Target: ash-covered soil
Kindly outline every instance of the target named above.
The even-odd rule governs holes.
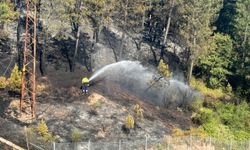
[[[19,98],[8,95],[5,90],[0,92],[0,135],[13,142],[25,146],[24,126],[36,126],[41,119],[45,120],[50,131],[57,136],[59,142],[70,142],[71,140],[70,135],[73,128],[77,128],[84,136],[83,142],[91,139],[91,141],[116,141],[119,139],[131,140],[131,141],[140,139],[145,140],[145,136],[147,136],[152,140],[157,140],[161,139],[166,135],[171,133],[171,129],[175,127],[186,129],[192,125],[190,118],[190,114],[186,114],[176,109],[169,109],[157,107],[147,103],[135,96],[132,93],[120,88],[118,85],[113,84],[107,89],[106,83],[101,81],[91,86],[89,95],[82,95],[80,88],[82,76],[89,75],[83,68],[78,67],[74,73],[66,72],[62,69],[56,70],[52,67],[48,67],[48,75],[45,77],[38,77],[37,93],[36,114],[37,119],[30,122],[27,119],[25,114],[20,117],[19,114]],[[133,114],[133,109],[136,104],[140,104],[144,111],[144,119],[142,120],[136,117],[136,127],[128,134],[124,133],[122,129],[123,124],[126,117],[129,113]]]

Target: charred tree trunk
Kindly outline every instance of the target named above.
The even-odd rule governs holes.
[[[37,7],[37,13],[38,11],[37,16],[38,26],[38,30],[43,31],[43,35],[38,33],[42,33],[42,32],[38,32],[37,35],[37,50],[39,50],[39,62],[40,60],[39,67],[40,71],[42,76],[45,76],[46,74],[46,54],[47,42],[48,34],[46,30],[48,29],[43,28],[40,18],[41,10],[41,0],[38,0]]]
[[[157,57],[152,45],[150,45],[150,49],[153,55],[154,60],[154,64],[157,65],[158,65]]]
[[[46,52],[47,46],[48,34],[45,30],[44,32],[44,36],[43,39],[44,37],[43,41],[42,48],[40,51],[40,67],[39,65],[40,69],[41,75],[44,76],[47,74],[46,69]]]
[[[19,70],[21,70],[23,66],[23,43],[22,38],[23,34],[25,31],[25,22],[23,17],[25,16],[23,15],[22,14],[23,5],[22,1],[18,1],[17,5],[17,9],[18,9],[20,13],[18,17],[17,32],[17,51],[18,55],[17,59],[18,65]]]

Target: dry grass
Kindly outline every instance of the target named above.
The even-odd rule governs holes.
[[[224,97],[225,95],[222,89],[213,89],[206,87],[206,85],[201,81],[194,78],[192,78],[190,83],[191,87],[192,87],[197,90],[201,92],[204,96],[206,96],[210,97],[214,99],[218,99]]]

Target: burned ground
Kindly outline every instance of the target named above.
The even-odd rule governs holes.
[[[30,122],[23,117],[18,116],[19,114],[19,98],[10,96],[4,91],[0,91],[1,104],[0,115],[1,122],[0,129],[1,136],[25,146],[24,126],[33,127],[31,126],[36,126],[40,119],[44,119],[46,122],[50,131],[56,136],[57,134],[58,142],[71,142],[70,136],[72,128],[77,128],[84,136],[83,141],[91,139],[93,141],[114,141],[114,139],[120,139],[133,140],[144,139],[145,135],[149,135],[151,139],[157,140],[163,138],[165,135],[170,134],[172,129],[176,127],[184,129],[190,128],[192,125],[190,118],[190,114],[178,111],[173,108],[162,108],[145,102],[128,91],[120,86],[115,84],[109,84],[109,89],[105,84],[108,84],[101,80],[90,87],[90,95],[82,95],[80,88],[81,84],[81,78],[86,75],[91,75],[83,68],[78,66],[75,73],[67,72],[63,69],[55,71],[54,67],[50,66],[48,69],[48,75],[45,77],[38,76],[36,112],[37,119]],[[133,113],[133,108],[135,104],[140,104],[144,111],[144,120],[136,119],[137,128],[131,131],[129,135],[125,134],[122,130],[125,118],[129,113]]]

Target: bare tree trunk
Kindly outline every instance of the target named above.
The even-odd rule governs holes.
[[[127,13],[128,3],[130,1],[126,0],[126,3],[124,15],[124,28],[126,28],[127,26],[127,15],[128,11]],[[122,57],[123,51],[123,43],[125,38],[125,34],[123,30],[121,42],[120,45],[120,56],[119,54],[121,60]],[[126,29],[122,29],[124,30]]]
[[[75,71],[76,59],[77,54],[78,52],[79,42],[80,32],[80,28],[78,27],[76,38],[76,42],[74,54],[72,62],[73,62],[72,65],[72,69],[69,71],[74,72]]]
[[[187,82],[189,85],[192,77],[192,73],[194,64],[194,61],[191,55],[190,61],[189,64],[190,62],[188,70],[188,72]]]
[[[193,69],[195,56],[193,55],[195,55],[196,43],[196,37],[195,38],[194,36],[193,43],[193,49],[190,55],[189,62],[188,74],[187,79],[188,84],[190,84],[190,83],[192,76]],[[196,32],[195,31],[195,36],[196,36]]]
[[[171,22],[173,8],[174,6],[175,0],[172,0],[171,7],[169,14],[168,20],[165,33],[164,38],[163,44],[165,45],[167,40],[167,37],[168,35]]]
[[[45,76],[47,74],[46,69],[46,52],[47,46],[48,34],[45,28],[44,32],[44,36],[42,49],[40,52],[40,71],[42,76]]]
[[[145,10],[143,10],[143,12],[142,16],[143,14],[142,19],[142,30],[144,30],[145,18]]]

